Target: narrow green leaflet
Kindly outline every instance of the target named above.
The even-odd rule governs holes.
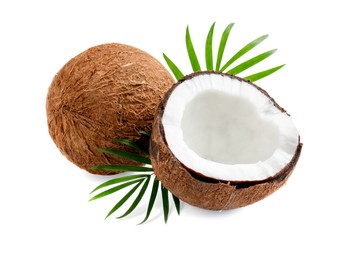
[[[275,49],[263,53],[257,56],[246,61],[235,67],[227,72],[229,74],[235,75],[249,68],[262,61],[273,54],[275,51],[276,53],[276,49]]]
[[[278,66],[261,72],[253,74],[249,76],[245,77],[245,79],[250,81],[253,82],[254,82],[267,76],[275,72],[280,69],[284,66],[286,65],[284,64],[279,66]]]
[[[120,190],[126,187],[141,181],[141,179],[138,179],[124,183],[100,193],[97,195],[91,198],[89,201],[91,201],[104,197]]]
[[[142,187],[138,195],[131,206],[130,207],[124,214],[118,217],[118,218],[122,218],[128,215],[136,208],[138,204],[141,200],[148,186],[150,179],[151,178],[147,178],[146,181]]]
[[[220,66],[224,52],[227,41],[231,30],[234,24],[235,23],[230,23],[226,28],[223,33],[221,38],[219,47],[217,57],[216,67],[216,71],[218,71],[220,70]]]
[[[168,191],[161,183],[162,202],[163,204],[163,210],[165,223],[167,223],[169,210],[169,206]]]
[[[144,223],[148,219],[150,215],[155,202],[158,190],[159,184],[159,180],[156,178],[154,178],[152,189],[148,206],[146,215],[143,221],[138,224],[140,224]]]
[[[226,69],[234,62],[245,54],[249,51],[255,47],[263,41],[268,37],[268,35],[264,35],[256,39],[249,43],[237,52],[226,64],[222,67],[220,71],[224,71]]]
[[[97,165],[99,166],[94,166],[89,169],[94,170],[98,170],[111,171],[120,172],[118,171],[139,172],[149,172],[153,171],[153,169],[148,167],[137,166],[123,165]]]
[[[167,64],[177,80],[179,80],[184,77],[184,75],[176,65],[163,53],[163,56]]]
[[[129,159],[134,161],[143,163],[147,164],[151,164],[151,162],[149,158],[138,155],[130,152],[126,152],[114,149],[113,149],[100,148],[96,149],[102,152],[118,156],[124,158]]]
[[[146,154],[150,153],[147,151],[149,150],[147,150],[143,147],[134,141],[126,139],[115,139],[112,141],[116,142],[126,145],[135,149]]]
[[[205,47],[205,54],[206,66],[207,70],[213,70],[213,35],[215,23],[213,23],[211,27],[207,36]]]
[[[112,208],[105,218],[105,219],[107,218],[123,205],[132,195],[137,189],[140,186],[144,179],[140,179],[142,180],[138,182],[124,197]]]
[[[124,182],[131,180],[137,179],[144,178],[150,175],[151,174],[137,174],[135,175],[131,175],[119,177],[115,178],[105,182],[98,186],[92,191],[91,190],[90,194],[102,188],[119,183]]]
[[[150,138],[151,137],[151,133],[146,131],[141,130],[140,132],[139,130],[139,134],[142,135],[144,135]]]
[[[180,214],[180,201],[176,196],[172,194],[172,196],[175,206],[176,210],[179,216]]]
[[[198,59],[196,55],[192,41],[190,35],[188,26],[187,25],[186,32],[186,45],[187,51],[190,61],[192,68],[194,72],[201,71],[201,68]]]

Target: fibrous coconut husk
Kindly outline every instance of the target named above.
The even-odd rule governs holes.
[[[202,208],[213,210],[225,210],[243,207],[256,202],[266,197],[274,192],[284,185],[293,171],[299,159],[302,147],[302,143],[299,142],[295,153],[290,162],[279,172],[271,178],[261,181],[229,182],[206,178],[202,178],[201,175],[185,167],[175,156],[169,148],[165,138],[165,135],[161,119],[168,99],[171,93],[180,83],[188,78],[193,76],[193,74],[185,77],[175,84],[166,94],[157,111],[153,125],[152,135],[150,143],[150,155],[152,166],[157,177],[167,189],[180,199],[188,204]],[[285,112],[268,94],[266,91],[253,84],[255,87],[269,98],[280,111]]]
[[[113,148],[123,150],[131,149],[123,145],[112,142],[113,138],[120,138],[134,140],[138,138],[140,130],[151,130],[154,113],[165,92],[171,87],[174,81],[168,71],[154,58],[144,51],[124,44],[111,43],[93,47],[72,58],[55,76],[48,91],[46,107],[49,132],[53,140],[62,153],[72,162],[81,168],[89,171],[91,166],[106,164],[134,164],[134,162],[119,158],[109,156],[96,150],[96,148]],[[91,171],[92,173],[107,174],[109,172]]]

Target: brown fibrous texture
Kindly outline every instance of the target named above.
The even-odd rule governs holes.
[[[109,174],[109,172],[95,171],[90,170],[91,166],[106,164],[134,164],[134,162],[124,159],[109,156],[100,152],[96,148],[113,148],[127,151],[132,149],[124,145],[111,141],[118,138],[133,140],[138,140],[140,130],[151,131],[154,113],[165,93],[172,85],[174,81],[172,77],[162,64],[146,52],[124,44],[111,43],[92,47],[73,58],[67,63],[62,68],[55,76],[49,88],[47,98],[46,107],[49,132],[53,140],[62,153],[72,162],[81,168],[97,174]]]
[[[300,156],[302,145],[299,140],[296,151],[290,162],[279,172],[274,177],[258,182],[228,182],[201,178],[201,175],[197,174],[191,169],[186,168],[175,156],[170,150],[166,141],[161,119],[165,108],[166,103],[172,91],[179,86],[180,82],[194,75],[189,75],[174,85],[167,93],[159,107],[153,125],[152,135],[150,145],[150,153],[152,165],[155,173],[157,177],[170,192],[183,201],[191,205],[206,209],[215,210],[225,210],[243,207],[261,200],[274,192],[284,185],[293,171],[297,163]],[[283,112],[286,111],[280,107],[265,91],[254,85],[260,91],[266,95],[273,101],[275,106]]]

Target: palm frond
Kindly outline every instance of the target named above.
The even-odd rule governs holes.
[[[226,69],[234,62],[248,52],[259,44],[263,41],[268,37],[268,35],[264,35],[254,40],[246,45],[241,49],[233,56],[227,62],[221,69],[220,71],[224,71]]]
[[[209,70],[213,70],[213,36],[215,23],[213,23],[208,33],[205,46],[205,53],[206,69]]]
[[[134,161],[142,163],[149,164],[151,163],[150,159],[147,157],[142,156],[129,152],[127,152],[119,150],[107,148],[96,148],[100,151],[105,153],[110,154],[124,158]]]
[[[221,63],[225,48],[229,35],[231,30],[234,25],[234,23],[230,23],[226,28],[223,33],[220,42],[217,57],[216,67],[216,71],[219,71]]]
[[[179,80],[184,77],[184,75],[181,71],[175,64],[171,59],[169,59],[163,52],[163,56],[167,64],[174,75],[177,81],[178,80]]]
[[[169,211],[169,206],[168,191],[161,183],[161,189],[162,197],[163,207],[164,219],[165,223],[167,223]]]
[[[213,38],[215,26],[215,21],[211,26],[207,35],[205,45],[205,54],[206,70],[214,70],[223,72],[229,68],[232,64],[244,55],[257,46],[266,39],[269,38],[267,34],[261,36],[248,43],[238,51],[221,67],[222,60],[229,36],[234,23],[229,23],[224,30],[220,39],[216,61],[215,68],[213,65]],[[266,58],[272,55],[277,50],[271,50],[254,57],[227,71],[226,73],[235,75],[257,64]],[[189,58],[194,73],[201,70],[200,64],[193,45],[188,25],[186,28],[186,46]],[[268,70],[257,73],[246,77],[249,81],[255,81],[263,78],[275,72],[283,66],[281,65]],[[163,55],[165,60],[177,80],[183,79],[184,75],[180,69],[164,54]]]
[[[92,190],[91,194],[101,189],[115,185],[115,186],[103,191],[92,197],[89,201],[92,201],[113,194],[118,191],[128,187],[133,186],[112,208],[105,217],[105,219],[112,215],[130,199],[141,186],[141,188],[136,197],[125,213],[117,218],[122,218],[127,216],[133,212],[143,198],[146,192],[151,179],[154,178],[145,218],[138,224],[142,224],[147,221],[152,211],[158,192],[160,181],[156,178],[154,174],[145,173],[143,174],[133,174],[116,177],[101,184]],[[145,167],[134,165],[98,165],[90,168],[96,170],[119,171],[142,171],[147,172],[154,170],[150,167]],[[106,148],[98,148],[99,151],[107,153],[114,156],[127,158],[137,162],[139,162],[151,164],[148,157],[129,152],[125,152],[118,150]],[[144,152],[149,150],[149,139],[151,135],[150,132],[140,131],[141,138],[143,138],[144,144],[141,145],[135,141],[124,139],[115,139],[115,141],[124,144],[144,153]],[[167,222],[169,209],[168,196],[168,191],[162,186],[164,217],[165,223]],[[180,203],[179,199],[173,196],[176,209],[179,215],[180,207]]]
[[[275,52],[276,52],[276,49],[275,49],[263,53],[246,61],[235,67],[227,72],[229,74],[236,75],[257,64],[270,56]]]
[[[123,205],[133,194],[139,187],[142,183],[144,179],[143,179],[137,183],[124,197],[120,200],[119,201],[109,212],[106,216],[105,219],[109,217],[111,215]]]
[[[246,76],[245,79],[250,80],[248,81],[254,82],[267,76],[277,71],[282,68],[282,67],[286,65],[284,64],[273,68],[256,73],[249,76]]]
[[[189,29],[187,25],[186,32],[186,45],[187,51],[192,68],[194,72],[201,71],[201,68],[196,54],[194,48],[190,35]]]

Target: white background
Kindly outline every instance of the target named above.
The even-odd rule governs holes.
[[[347,259],[346,189],[347,173],[346,103],[347,89],[345,78],[347,53],[345,1],[230,1],[103,1],[13,1],[0,2],[0,116],[1,120],[0,137],[0,259],[189,259],[307,259]],[[285,67],[275,74],[257,83],[291,114],[299,130],[304,145],[302,155],[295,171],[285,187],[262,201],[242,209],[225,212],[212,212],[183,205],[180,217],[172,210],[168,222],[164,224],[159,200],[149,222],[141,226],[136,225],[142,218],[147,205],[143,204],[130,217],[120,220],[113,217],[103,219],[117,197],[88,203],[89,192],[107,178],[88,174],[67,161],[60,153],[48,135],[46,123],[45,102],[48,87],[55,73],[72,57],[92,46],[108,42],[126,43],[146,51],[164,63],[161,52],[165,52],[186,73],[192,72],[185,51],[184,37],[186,25],[190,27],[191,35],[199,57],[203,58],[204,41],[210,26],[215,21],[215,45],[228,22],[235,22],[226,50],[226,58],[245,44],[259,36],[267,33],[271,36],[244,59],[273,48],[278,48],[277,53],[256,68],[258,70],[285,63]]]

